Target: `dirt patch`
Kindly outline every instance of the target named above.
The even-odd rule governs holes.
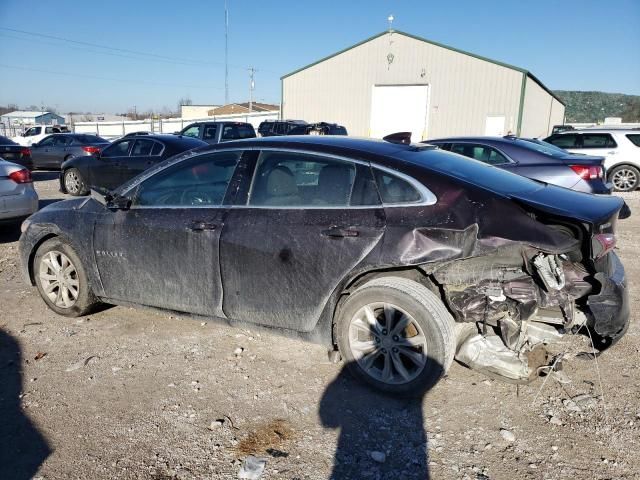
[[[266,453],[276,457],[285,457],[289,455],[283,449],[294,436],[294,431],[290,424],[285,420],[281,419],[277,419],[259,426],[248,434],[245,438],[241,440],[237,446],[237,450],[240,455],[246,455],[250,454],[257,455]]]

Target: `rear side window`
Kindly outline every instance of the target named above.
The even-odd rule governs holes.
[[[635,146],[640,147],[640,134],[629,134],[625,136],[635,145]]]
[[[553,136],[546,140],[548,142],[558,147],[563,148],[577,148],[578,144],[577,139],[578,141],[577,135],[573,134],[567,134],[565,135],[561,135]]]
[[[248,138],[255,138],[255,131],[251,125],[247,124],[230,124],[224,126],[222,136],[222,140],[234,140]]]
[[[582,134],[582,148],[614,148],[618,146],[610,134]]]
[[[383,203],[388,205],[399,204],[407,204],[420,202],[422,199],[421,194],[407,181],[396,176],[374,168],[374,174],[380,196]]]
[[[139,139],[135,141],[133,148],[131,152],[131,156],[147,156],[151,155],[151,152],[155,143],[153,141],[146,139]]]
[[[469,144],[452,144],[451,151],[482,162],[492,165],[497,165],[509,163],[509,160],[503,155],[495,149],[491,147],[481,145]]]
[[[342,206],[349,206],[356,170],[353,163],[330,158],[302,153],[282,152],[273,152],[269,151],[261,153],[256,170],[250,195],[249,205],[258,206],[305,207]]]
[[[152,149],[151,154],[153,156],[158,156],[162,154],[164,150],[164,145],[160,143],[156,142],[154,142],[154,145]]]

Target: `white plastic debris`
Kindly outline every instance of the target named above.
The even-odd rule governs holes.
[[[514,434],[510,431],[505,429],[501,429],[500,432],[501,435],[504,440],[508,442],[514,442],[515,440],[516,439]]]
[[[238,479],[251,480],[257,480],[261,477],[264,472],[266,465],[266,459],[253,456],[249,456],[245,458],[238,475]]]

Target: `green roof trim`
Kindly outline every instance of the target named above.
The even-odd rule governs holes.
[[[384,35],[391,33],[396,33],[420,41],[481,60],[500,66],[520,72],[534,81],[542,88],[564,106],[566,105],[560,98],[549,89],[536,77],[527,70],[522,68],[479,55],[444,44],[430,40],[421,37],[397,30],[387,30],[337,52],[322,58],[317,61],[293,71],[281,77],[282,80],[293,75],[316,65],[371,41]]]

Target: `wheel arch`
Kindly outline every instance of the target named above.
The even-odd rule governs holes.
[[[38,241],[34,244],[29,253],[28,262],[28,273],[30,282],[32,286],[35,286],[34,261],[36,253],[42,244],[53,238],[61,237],[57,233],[49,232],[41,237]]]

